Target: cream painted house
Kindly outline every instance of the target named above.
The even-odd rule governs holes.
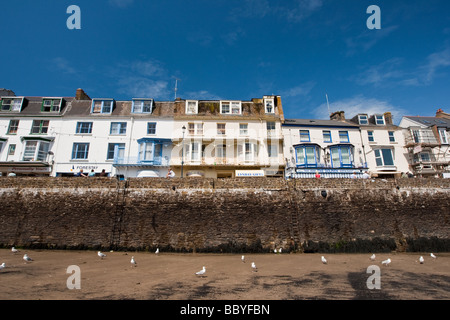
[[[283,147],[283,138],[281,130],[283,113],[280,96],[265,96],[262,98],[249,101],[237,100],[176,100],[174,110],[174,133],[171,165],[179,176],[199,176],[211,178],[219,178],[253,176],[283,176],[284,166]]]

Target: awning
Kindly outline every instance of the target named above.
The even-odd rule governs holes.
[[[39,136],[22,136],[21,139],[23,141],[37,141],[35,140],[50,142],[54,140],[56,138],[51,136],[47,137]]]
[[[143,170],[138,172],[137,177],[159,177],[159,174],[156,172],[152,170]]]
[[[160,143],[167,144],[172,143],[172,141],[171,139],[157,138],[152,138],[144,137],[137,140],[138,145],[139,144],[144,143]]]
[[[0,167],[12,167],[16,168],[21,167],[33,168],[40,167],[50,167],[49,163],[48,162],[34,161],[21,161],[17,162],[11,161],[3,161],[1,162],[0,163]]]

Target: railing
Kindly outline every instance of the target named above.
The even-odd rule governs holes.
[[[436,137],[433,131],[428,129],[412,129],[409,131],[405,132],[405,145],[408,146],[422,145],[423,146],[436,146],[440,145],[440,142]]]
[[[168,158],[158,156],[160,157],[155,157],[152,159],[147,160],[143,160],[138,157],[118,157],[114,158],[113,166],[118,166],[168,166],[169,164]]]

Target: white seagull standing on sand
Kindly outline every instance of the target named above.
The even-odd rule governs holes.
[[[438,258],[435,256],[437,255],[435,255],[432,253],[430,253],[430,256],[434,259]]]
[[[130,261],[132,266],[136,267],[137,266],[137,262],[135,261],[134,256],[132,256],[131,261]]]
[[[159,254],[159,248],[157,248],[155,252],[155,254]]]
[[[197,272],[196,271],[196,275],[197,275],[201,276],[205,274],[206,270],[205,266],[203,266],[202,270],[201,270]]]
[[[256,266],[254,262],[253,261],[251,265],[253,272],[257,272],[258,271]]]
[[[19,252],[19,250],[18,250],[14,247],[12,247],[11,250],[12,254],[13,252],[14,254]]]
[[[327,261],[324,256],[321,256],[321,260],[323,264],[327,264]]]
[[[244,264],[245,262],[245,258],[243,254],[241,257],[241,260]]]
[[[25,262],[30,262],[34,260],[32,259],[26,254],[24,254],[23,259]]]
[[[102,259],[107,256],[105,255],[107,254],[105,254],[100,251],[97,252],[99,253],[97,253],[100,258]]]
[[[370,258],[370,260],[374,261],[376,257],[375,254],[372,254]]]
[[[0,266],[0,270],[5,268],[6,266],[5,262],[3,262]]]
[[[420,264],[423,264],[424,263],[424,259],[423,256],[420,256],[419,260]]]
[[[386,260],[382,261],[382,265],[386,265],[387,266],[391,263],[391,259],[389,258]]]

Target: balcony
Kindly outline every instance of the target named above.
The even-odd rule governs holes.
[[[135,167],[144,166],[168,166],[169,162],[168,157],[154,157],[153,159],[149,160],[142,160],[138,158],[140,157],[115,157],[114,159],[113,166],[117,167],[120,166],[137,166]]]
[[[406,132],[405,133],[405,147],[415,147],[421,145],[419,146],[426,147],[435,147],[440,145],[439,141],[432,130],[426,129],[411,129],[410,131]]]

